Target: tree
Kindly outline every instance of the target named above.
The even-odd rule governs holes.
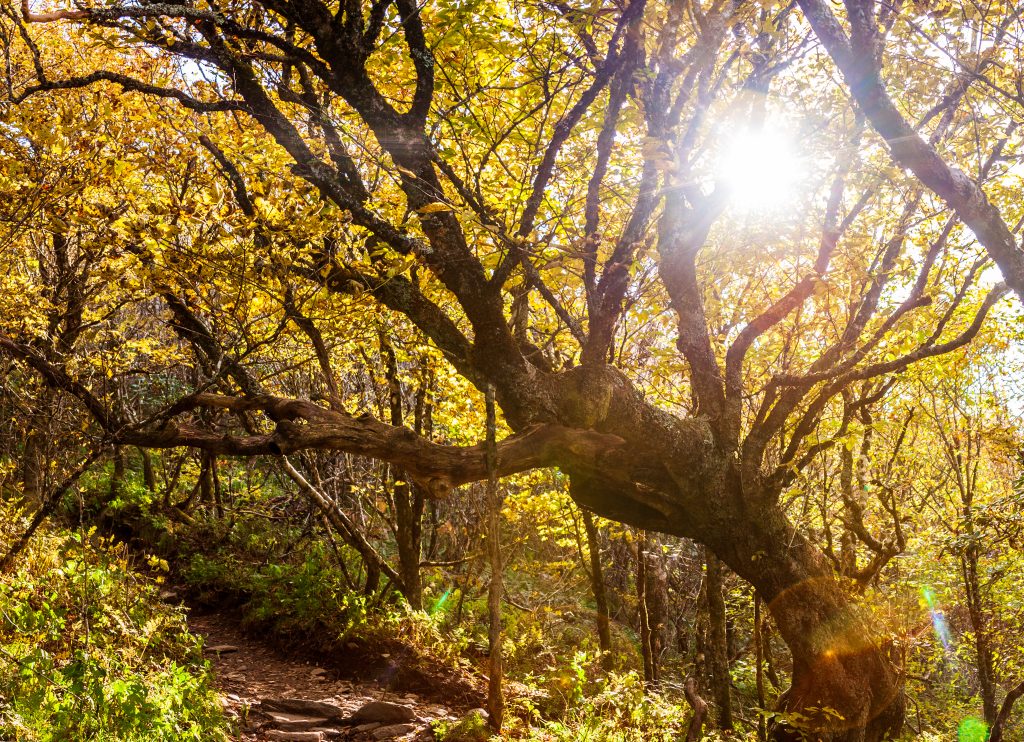
[[[938,510],[946,516],[937,529],[944,551],[955,567],[975,657],[973,667],[985,719],[994,735],[1000,710],[996,698],[1001,679],[1014,677],[1012,662],[996,662],[996,658],[1005,653],[998,611],[993,596],[1011,586],[999,584],[1015,571],[1004,563],[1012,555],[998,545],[1018,536],[1019,528],[1016,508],[1006,506],[1014,499],[1015,461],[1019,447],[1005,402],[990,390],[991,370],[977,360],[971,364],[960,364],[920,383],[926,388],[922,396],[935,451],[942,456],[930,469],[931,493]]]
[[[169,313],[167,347],[193,354],[196,373],[192,385],[152,405],[41,351],[39,330],[4,325],[0,348],[32,369],[50,387],[78,400],[110,443],[151,448],[192,447],[223,456],[280,456],[310,449],[344,451],[393,463],[429,498],[488,476],[486,446],[445,443],[349,409],[331,390],[330,354],[316,335],[344,336],[345,307],[358,314],[368,302],[480,393],[492,384],[510,434],[497,445],[500,475],[556,466],[570,476],[572,497],[588,511],[644,529],[694,538],[757,589],[793,656],[792,686],[783,698],[775,739],[790,739],[806,728],[827,740],[878,740],[902,726],[904,697],[885,645],[815,542],[788,517],[784,497],[815,459],[843,441],[852,423],[887,394],[893,374],[968,345],[1007,288],[992,281],[984,245],[1018,293],[1024,285],[1012,232],[977,183],[994,179],[1007,199],[1004,161],[1019,147],[1001,113],[967,120],[966,107],[1003,93],[998,62],[1017,14],[1002,6],[951,20],[914,8],[849,2],[849,36],[823,2],[801,1],[806,21],[789,5],[635,0],[576,9],[560,3],[485,5],[246,0],[230,4],[134,4],[40,10],[25,0],[20,12],[5,13],[12,103],[84,88],[156,98],[176,130],[204,146],[170,153],[153,167],[186,182],[177,190],[141,184],[109,219],[117,242],[150,279],[150,297]],[[716,174],[725,131],[769,126],[785,108],[800,112],[807,182],[774,218],[750,218]],[[961,30],[945,40],[957,63],[944,75],[910,64],[931,27],[964,20],[987,50],[962,70]],[[920,118],[913,128],[898,113],[880,77],[885,45],[906,49],[912,73],[903,103]],[[291,362],[298,347],[312,348],[320,370],[314,387],[291,394],[258,370]],[[296,288],[334,308],[293,334],[288,300]],[[810,50],[808,22],[847,80],[853,99],[827,82],[830,61]],[[864,127],[864,116],[920,181],[903,176]],[[91,72],[69,67],[65,52],[70,39],[88,49]],[[180,261],[181,255],[230,257],[223,268]],[[938,158],[937,147],[976,171],[975,181]],[[934,107],[925,91],[937,83],[949,91]],[[141,158],[165,151],[156,138],[140,146]],[[161,205],[138,214],[137,201]]]

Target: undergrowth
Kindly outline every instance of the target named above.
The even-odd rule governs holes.
[[[155,557],[145,567],[125,548],[97,535],[95,530],[42,529],[29,543],[6,574],[0,575],[0,739],[33,742],[77,740],[117,741],[200,740],[207,742],[228,739],[228,729],[197,639],[188,633],[183,611],[159,601],[160,577],[153,576],[168,566]],[[0,500],[0,552],[5,553],[26,523],[11,506]]]
[[[267,499],[247,503],[222,519],[204,507],[192,508],[189,519],[170,518],[151,502],[139,496],[125,503],[146,533],[146,541],[174,563],[175,577],[199,603],[234,606],[244,626],[287,641],[292,636],[327,650],[356,644],[371,653],[408,651],[401,662],[428,664],[432,671],[477,679],[476,704],[483,701],[480,673],[486,652],[486,597],[479,585],[463,597],[461,587],[425,572],[424,611],[411,611],[386,583],[369,596],[351,584],[361,578],[359,558],[346,547],[311,533],[298,512],[286,518],[267,509]],[[507,697],[509,713],[501,738],[563,742],[583,740],[657,741],[681,738],[691,711],[672,702],[667,694],[644,690],[642,679],[633,671],[604,673],[587,617],[558,609],[526,611],[506,605],[503,652],[508,670]],[[486,730],[441,723],[435,730],[440,740],[487,739]],[[525,576],[512,575],[510,587],[522,593],[535,587]],[[549,648],[563,643],[579,648],[567,657],[557,657]]]

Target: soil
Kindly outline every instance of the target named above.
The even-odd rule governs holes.
[[[238,618],[230,613],[190,611],[189,625],[192,632],[204,638],[205,653],[211,662],[226,713],[236,721],[238,742],[269,742],[292,739],[315,739],[315,730],[321,730],[321,739],[380,739],[413,740],[431,739],[430,722],[441,719],[457,719],[473,705],[480,705],[478,691],[466,677],[452,687],[451,671],[439,670],[433,680],[425,667],[404,668],[402,646],[379,648],[376,654],[359,645],[317,654],[309,650],[283,648],[267,636],[256,636],[242,631]],[[264,699],[300,699],[332,703],[350,714],[372,701],[385,701],[410,708],[417,719],[405,729],[392,725],[351,725],[327,722],[310,732],[282,731],[301,729],[303,717],[311,724],[309,716],[271,713],[260,706]],[[411,657],[413,651],[406,647],[404,654]]]

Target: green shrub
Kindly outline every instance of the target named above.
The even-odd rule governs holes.
[[[672,703],[658,692],[644,692],[642,679],[634,672],[604,674],[596,671],[599,660],[596,654],[578,651],[566,668],[551,676],[535,678],[541,690],[539,702],[524,697],[518,701],[519,709],[514,709],[519,717],[533,720],[533,725],[527,732],[528,738],[556,742],[614,740],[618,742],[650,742],[679,739],[685,730],[685,724],[691,714],[689,709]],[[558,718],[542,721],[539,711],[547,706],[546,716],[554,715],[556,708]]]
[[[145,576],[133,568],[126,547],[112,545],[95,534],[51,531],[38,533],[18,559],[12,572],[0,576],[0,738],[24,741],[73,740],[227,740],[227,727],[197,639],[188,634],[182,610],[161,603],[158,596],[160,577]],[[0,548],[6,553],[22,521],[0,502],[7,529],[0,533]],[[153,558],[149,566],[157,571],[166,569],[166,562]]]

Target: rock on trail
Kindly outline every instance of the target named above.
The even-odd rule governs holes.
[[[207,615],[190,615],[189,624],[192,632],[203,637],[226,712],[237,724],[237,742],[325,742],[329,740],[394,740],[404,742],[433,739],[429,724],[436,719],[455,720],[460,716],[447,707],[430,702],[414,694],[390,692],[378,683],[342,680],[331,666],[320,667],[277,650],[243,634],[231,617],[214,613]]]

